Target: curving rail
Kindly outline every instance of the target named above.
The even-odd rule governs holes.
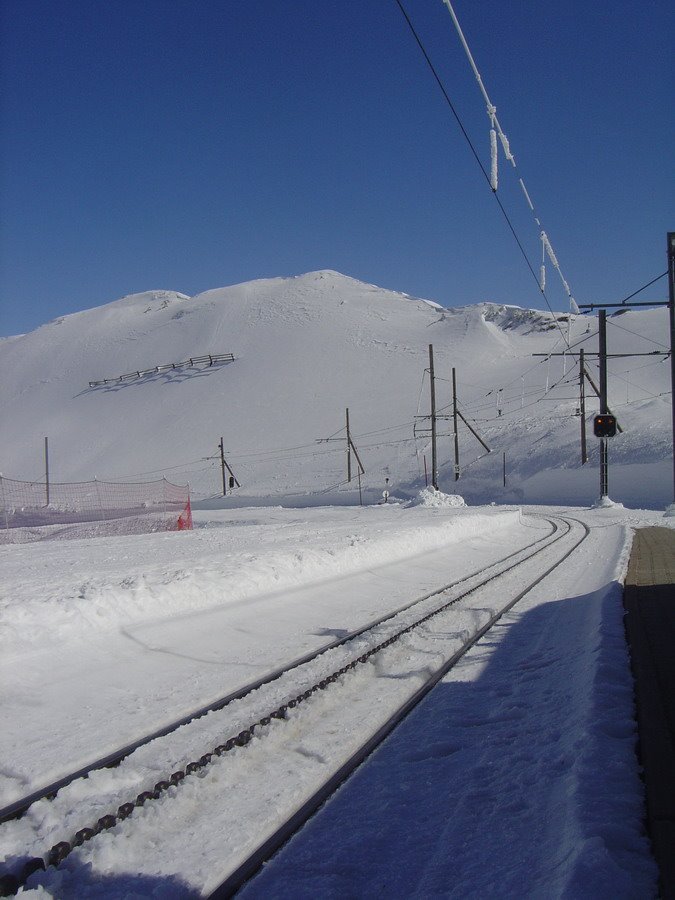
[[[325,646],[292,662],[260,679],[134,742],[12,805],[0,813],[5,819],[22,815],[35,800],[50,796],[60,787],[102,766],[115,764],[139,747],[238,699],[325,655],[338,646],[349,652],[350,644],[369,643],[366,650],[360,645],[351,659],[301,691],[290,696],[258,719],[215,745],[207,752],[156,782],[152,788],[141,792],[109,813],[75,831],[69,840],[57,842],[45,855],[29,859],[19,873],[8,873],[0,881],[3,896],[15,894],[36,871],[60,864],[77,847],[132,815],[134,810],[158,798],[190,776],[200,773],[215,760],[235,748],[247,745],[256,736],[264,737],[271,720],[286,719],[288,712],[327,688],[451,607],[544,552],[567,536],[575,523],[581,526],[582,534],[564,553],[507,601],[451,655],[327,781],[309,797],[297,811],[221,883],[211,897],[218,898],[231,896],[305,821],[490,628],[521,599],[571,555],[588,535],[589,529],[582,521],[568,517],[537,516],[548,522],[551,528],[547,535],[502,558],[481,572],[475,572],[421,597]],[[380,632],[383,625],[390,629],[383,640]],[[413,613],[412,621],[395,621]]]

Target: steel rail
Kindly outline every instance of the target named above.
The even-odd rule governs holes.
[[[91,826],[79,829],[71,840],[57,842],[45,856],[31,858],[26,862],[20,875],[8,873],[0,881],[3,896],[15,894],[26,883],[32,874],[49,866],[58,866],[76,848],[131,815],[135,809],[157,798],[189,776],[197,773],[210,764],[213,758],[221,756],[235,748],[247,745],[255,735],[260,735],[273,719],[286,719],[287,710],[295,707],[318,691],[323,690],[360,664],[367,662],[371,657],[462,599],[535,557],[569,534],[571,530],[570,521],[561,516],[548,517],[536,516],[545,519],[553,526],[553,536],[560,530],[554,519],[564,522],[568,529],[565,533],[557,536],[522,559],[512,563],[502,570],[489,575],[477,584],[414,621],[309,688],[217,746],[210,752],[158,782],[153,790],[140,792],[134,801],[121,804],[115,812],[101,817]],[[507,604],[452,657],[455,661],[493,625],[506,611],[573,552],[581,541],[515,598]],[[421,697],[437,681],[433,679],[426,691],[422,687],[415,695]],[[274,852],[268,839],[263,846],[268,848],[268,854]],[[525,551],[522,547],[516,554],[509,554],[505,561]],[[547,539],[543,538],[528,546],[528,550]],[[365,758],[360,750],[351,759]],[[372,748],[372,738],[362,746]],[[589,530],[584,523],[579,522],[585,530],[584,539]],[[384,737],[383,727],[376,732]],[[459,581],[465,581],[474,576],[466,576]],[[418,600],[403,609],[415,606]],[[326,783],[333,784],[335,776]],[[402,708],[408,708],[410,700]],[[315,796],[322,795],[323,788]],[[496,568],[494,564],[485,569]],[[339,771],[346,771],[344,765]],[[309,805],[302,806],[309,811]]]
[[[231,873],[208,896],[208,900],[225,900],[234,896],[303,826],[331,796],[418,705],[472,647],[508,612],[524,597],[565,561],[588,537],[590,530],[586,523],[571,517],[564,517],[564,521],[574,521],[582,526],[583,534],[565,554],[510,600],[479,629],[412,695],[389,718],[324,784],[243,862]],[[571,527],[560,539],[566,537],[571,531]]]
[[[98,769],[115,767],[125,758],[141,747],[213,712],[220,710],[260,688],[276,681],[287,673],[318,658],[329,651],[345,644],[419,604],[455,588],[491,569],[501,565],[554,536],[558,529],[551,519],[541,516],[553,526],[548,534],[491,563],[483,569],[472,572],[455,581],[434,590],[350,632],[271,671],[257,679],[186,714],[96,759],[11,803],[0,809],[0,823],[21,817],[35,803],[43,799],[53,799],[60,789]]]

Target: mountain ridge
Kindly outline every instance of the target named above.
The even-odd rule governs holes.
[[[487,457],[470,430],[460,422],[460,482],[454,482],[451,422],[439,422],[440,477],[445,490],[461,492],[471,501],[591,502],[597,494],[597,473],[579,465],[578,370],[574,356],[535,360],[532,353],[561,353],[567,341],[592,353],[597,350],[596,318],[555,314],[488,301],[449,309],[430,301],[364,283],[329,269],[297,276],[263,279],[190,295],[168,290],[144,291],[51,321],[27,334],[0,342],[2,473],[29,481],[44,477],[43,438],[49,436],[53,481],[138,478],[147,473],[191,482],[196,496],[217,494],[220,477],[216,448],[222,435],[241,484],[238,501],[286,501],[290,496],[353,502],[356,484],[344,485],[346,464],[345,408],[350,408],[352,435],[367,470],[361,482],[371,499],[380,494],[386,477],[402,497],[424,485],[424,461],[430,467],[428,423],[429,401],[429,344],[434,344],[438,407],[444,416],[451,410],[450,376],[455,367],[461,411],[494,452]],[[610,402],[626,422],[626,433],[612,443],[616,498],[636,506],[668,503],[669,412],[667,367],[655,362],[611,361]],[[664,309],[627,312],[611,335],[613,349],[622,351],[653,349],[665,325]],[[222,352],[235,354],[235,362],[211,367],[197,365],[91,389],[89,383]],[[630,467],[643,465],[644,489],[637,485]],[[507,488],[502,485],[502,453],[507,452]],[[589,389],[587,417],[597,408]],[[591,433],[591,453],[598,452]]]

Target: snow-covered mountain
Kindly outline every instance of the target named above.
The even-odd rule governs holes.
[[[442,414],[451,413],[451,373],[455,367],[461,413],[492,451],[488,456],[467,425],[459,421],[461,478],[454,483],[452,419],[439,422],[440,487],[470,501],[591,503],[599,495],[598,447],[589,424],[598,402],[587,384],[589,464],[580,466],[579,376],[575,357],[534,357],[535,353],[560,353],[567,339],[575,351],[597,352],[597,320],[485,303],[453,309],[363,283],[329,270],[288,278],[263,280],[205,292],[192,298],[172,291],[149,291],[53,321],[28,334],[0,340],[0,470],[5,477],[33,480],[44,479],[44,436],[49,436],[51,480],[148,480],[164,476],[177,483],[190,482],[196,497],[218,495],[221,483],[218,443],[223,435],[226,458],[241,485],[232,502],[358,502],[357,481],[346,486],[345,408],[349,408],[352,438],[366,471],[361,482],[368,500],[380,495],[387,477],[392,494],[404,495],[424,485],[424,464],[432,466],[428,428],[429,398],[429,343],[434,347],[437,407]],[[631,506],[661,508],[672,500],[669,366],[661,355],[610,360],[609,401],[624,430],[610,444],[610,497]],[[655,308],[609,317],[608,340],[610,353],[649,353],[666,349],[667,311]],[[153,370],[203,356],[232,353],[235,361]],[[94,382],[143,371],[142,376],[90,386]],[[597,384],[596,357],[588,358],[589,368]],[[504,450],[507,486],[502,485]]]

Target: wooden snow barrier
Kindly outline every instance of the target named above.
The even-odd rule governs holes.
[[[211,367],[215,365],[220,365],[234,361],[235,357],[231,352],[221,354],[209,354],[201,356],[192,357],[184,361],[160,365],[110,378],[88,382],[90,388],[111,384],[117,384],[142,378],[174,370],[202,366]]]

